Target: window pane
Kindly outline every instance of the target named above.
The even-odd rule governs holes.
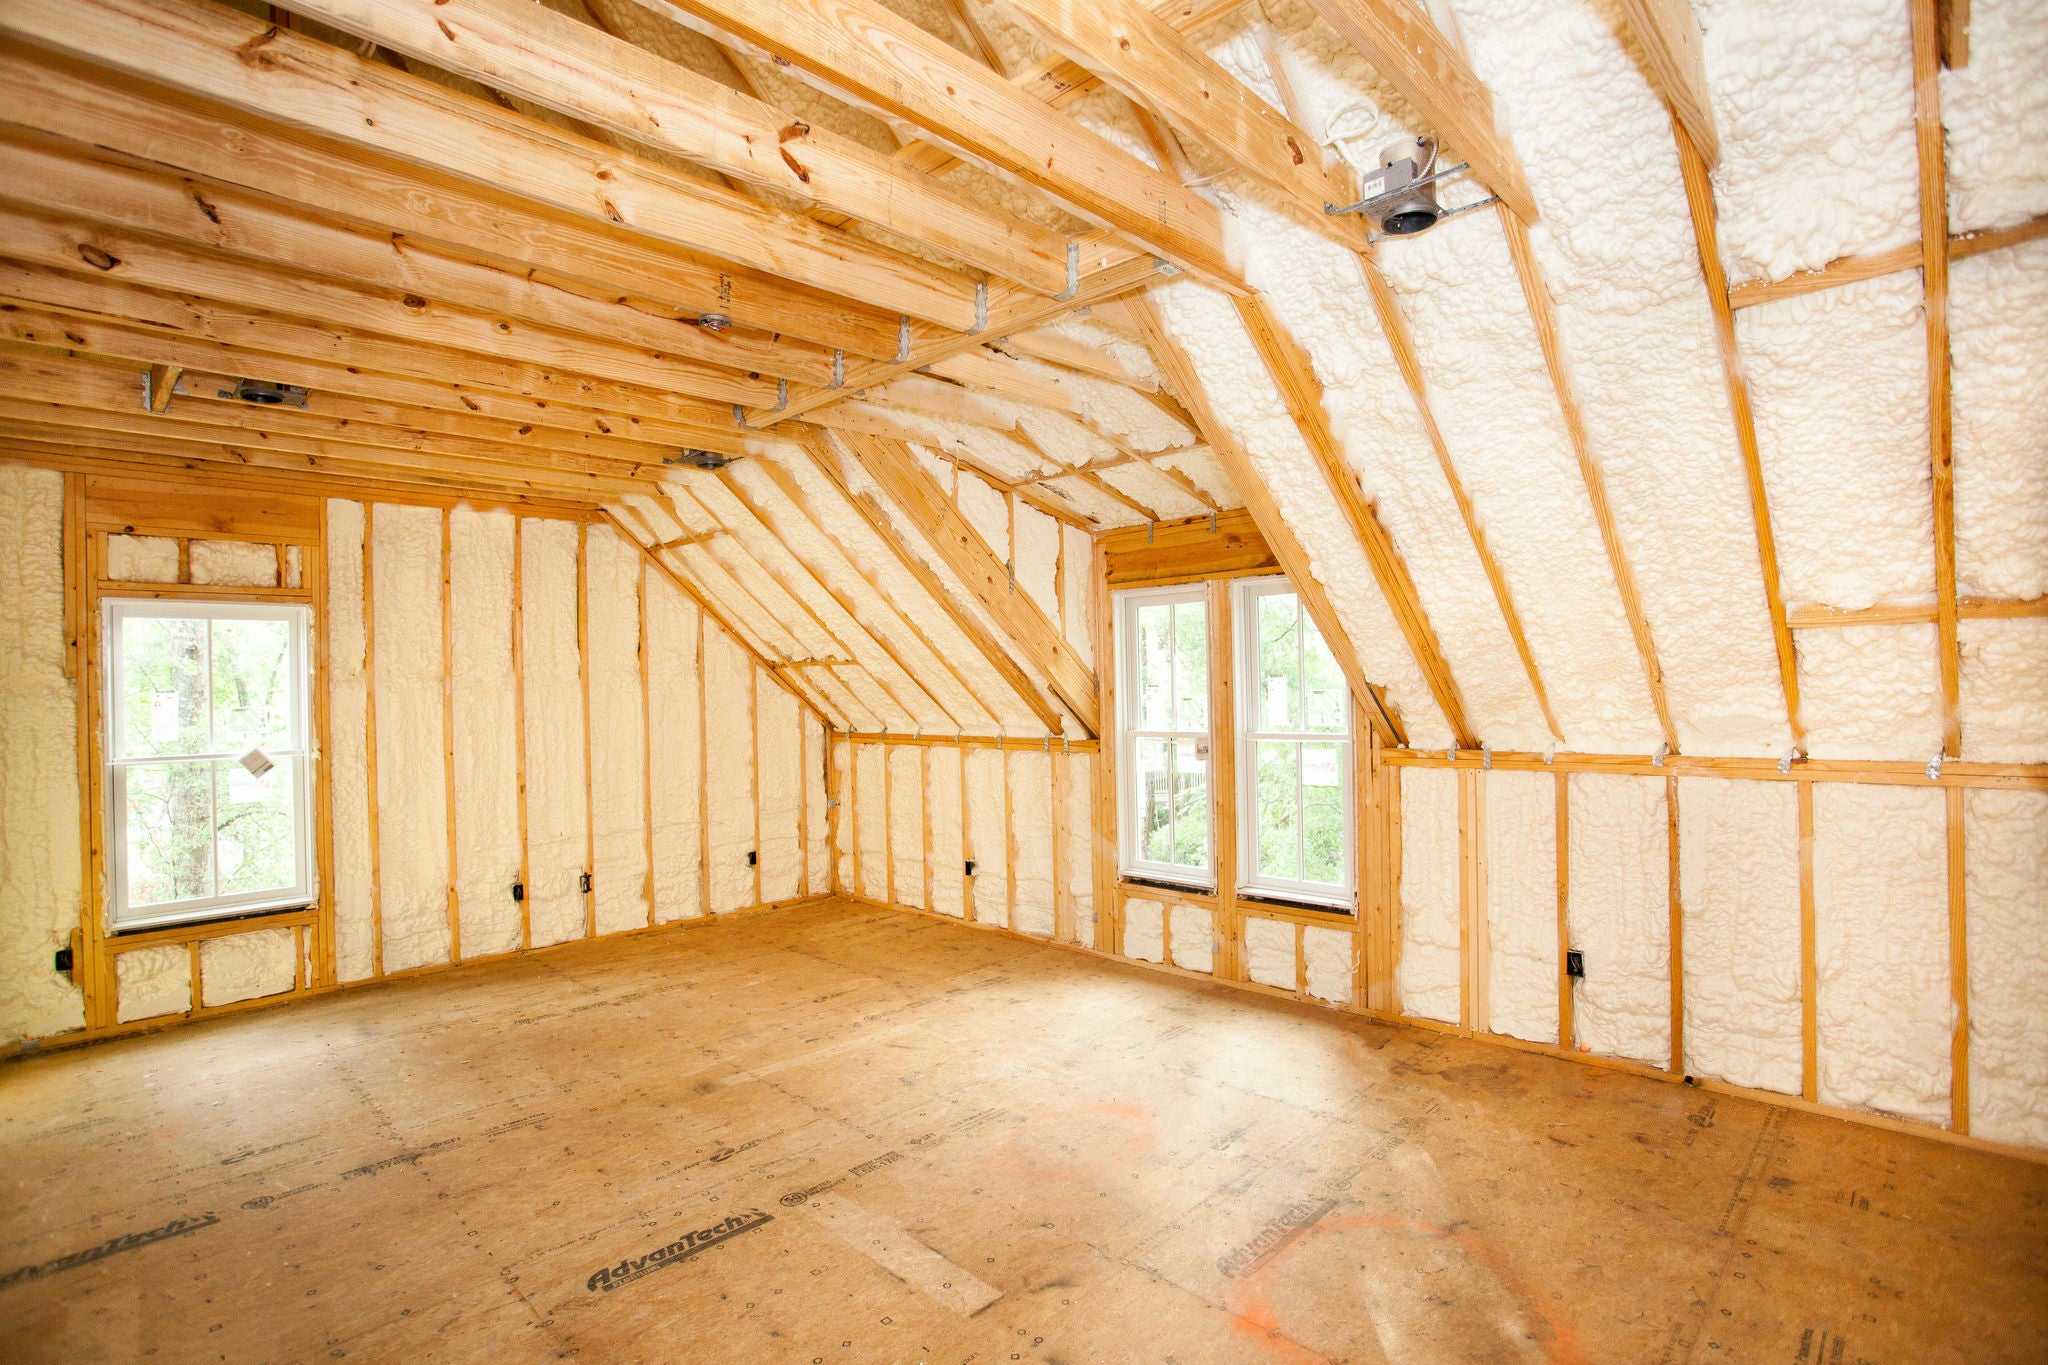
[[[1177,723],[1173,728],[1192,731],[1206,731],[1208,727],[1208,690],[1209,682],[1206,643],[1206,606],[1202,603],[1180,603],[1175,606],[1175,645],[1177,653]]]
[[[1259,668],[1256,727],[1265,731],[1297,731],[1301,728],[1300,717],[1301,680],[1299,675],[1298,600],[1294,593],[1275,593],[1257,597]]]
[[[1348,686],[1329,648],[1314,625],[1304,613],[1301,624],[1304,640],[1304,684],[1307,706],[1305,729],[1324,733],[1347,733],[1349,728],[1346,709],[1349,697]]]
[[[118,644],[121,665],[123,721],[120,757],[208,752],[205,658],[207,621],[156,617],[129,617],[121,620]]]
[[[1339,884],[1344,871],[1343,771],[1340,749],[1338,745],[1310,744],[1302,746],[1302,821],[1304,853],[1303,881]]]
[[[219,894],[224,896],[264,890],[288,890],[298,884],[295,808],[295,759],[283,761],[261,778],[252,777],[237,761],[215,762]]]
[[[1206,868],[1209,864],[1209,816],[1208,763],[1195,741],[1175,740],[1172,745],[1174,752],[1174,798],[1176,813],[1176,832],[1171,862],[1187,868]]]
[[[1172,640],[1172,604],[1149,604],[1138,607],[1138,729],[1174,729],[1171,668]]]
[[[1135,742],[1134,784],[1137,830],[1136,848],[1139,857],[1147,861],[1164,863],[1172,861],[1170,778],[1168,767],[1168,740],[1141,738]]]
[[[289,662],[291,626],[283,620],[216,619],[212,624],[212,697],[215,752],[242,752],[253,746],[292,748]]]
[[[1254,862],[1260,876],[1294,879],[1299,876],[1300,848],[1297,815],[1297,744],[1290,742],[1260,742],[1256,746],[1257,801]]]
[[[140,765],[127,768],[125,825],[128,903],[137,906],[213,895],[212,839],[212,764],[199,762]]]

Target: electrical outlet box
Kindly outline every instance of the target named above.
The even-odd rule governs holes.
[[[590,893],[592,889],[592,875],[588,872],[583,872],[579,878],[579,892],[586,894]]]
[[[511,890],[511,897],[514,902],[523,902],[525,898],[525,887],[523,883],[513,883]]]
[[[964,875],[971,878],[976,874],[977,863],[973,860],[966,860],[964,864]]]
[[[750,850],[747,855],[747,864],[751,867],[757,866],[758,860],[756,851]]]
[[[1582,952],[1577,950],[1568,950],[1566,954],[1566,973],[1569,978],[1578,979],[1583,979],[1585,974]]]
[[[54,951],[53,967],[54,971],[68,975],[72,974],[74,961],[72,949],[68,947]]]

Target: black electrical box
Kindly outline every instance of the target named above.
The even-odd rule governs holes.
[[[1566,973],[1568,977],[1575,979],[1583,979],[1584,974],[1583,954],[1577,950],[1568,950],[1566,954]]]
[[[964,864],[964,874],[968,877],[973,877],[976,873],[976,869],[977,863],[973,860],[966,860]]]
[[[588,872],[583,872],[579,878],[579,892],[586,894],[590,893],[592,889],[592,875]]]
[[[522,902],[525,898],[525,888],[523,883],[513,883],[511,890],[512,899],[516,902]]]
[[[747,855],[747,862],[748,866],[752,867],[757,865],[757,852],[751,849]]]
[[[67,947],[55,951],[53,965],[54,971],[68,975],[73,971],[73,953],[71,948]]]

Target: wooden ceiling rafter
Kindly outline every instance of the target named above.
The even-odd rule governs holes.
[[[1941,110],[1941,0],[1910,0],[1925,326],[1929,385],[1929,433],[1938,660],[1942,711],[1942,754],[1956,759],[1961,753],[1960,654],[1957,620],[1957,567],[1950,340],[1948,320],[1949,242],[1945,138]]]

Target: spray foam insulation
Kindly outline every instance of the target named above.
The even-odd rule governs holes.
[[[1097,475],[1105,484],[1155,514],[1156,519],[1170,520],[1201,515],[1209,511],[1208,506],[1146,462],[1132,462],[1101,469]]]
[[[193,1007],[190,955],[186,944],[161,945],[119,953],[114,956],[117,997],[117,1022],[125,1023],[185,1012]]]
[[[1091,624],[1093,595],[1093,542],[1089,535],[1075,527],[1062,524],[1060,530],[1063,551],[1061,566],[1063,581],[1064,615],[1060,620],[1063,636],[1079,661],[1092,670],[1095,665]]]
[[[1814,875],[1819,1097],[1820,1101],[1936,1122],[1947,1116],[1949,1100],[1952,1011],[1949,976],[1946,816],[1943,791],[1821,782],[1814,787],[1815,867]]]
[[[928,769],[928,783],[925,793],[925,814],[929,825],[931,902],[926,908],[956,918],[964,918],[966,889],[963,844],[963,749],[936,746],[922,750]]]
[[[767,903],[797,897],[805,879],[800,827],[804,797],[803,745],[807,728],[798,702],[758,666],[753,672],[756,701],[756,742],[759,759],[756,783],[760,814],[760,900]]]
[[[1297,987],[1295,924],[1246,914],[1242,920],[1246,974],[1252,982],[1292,991]]]
[[[1670,959],[1669,862],[1665,778],[1574,775],[1570,778],[1568,923],[1571,947],[1584,953],[1585,978],[1577,983],[1574,1008],[1576,1045],[1584,1050],[1661,1065],[1670,1061]]]
[[[1935,624],[1875,625],[1802,630],[1795,637],[1803,716],[1807,729],[1807,753],[1818,758],[1891,758],[1928,755],[1940,749],[1942,740],[1938,636]]]
[[[523,653],[528,806],[527,853],[529,879],[526,902],[532,946],[545,946],[586,936],[586,909],[578,883],[585,870],[588,801],[578,626],[578,526],[571,522],[531,518],[520,520]]]
[[[105,549],[105,572],[108,579],[118,582],[174,583],[180,581],[178,542],[175,538],[108,535]]]
[[[1666,676],[1667,694],[1684,752],[1706,754],[1782,752],[1789,740],[1746,483],[1667,108],[1646,82],[1619,35],[1624,26],[1590,0],[1460,0],[1459,15],[1476,73],[1492,90],[1501,131],[1516,147],[1544,216],[1531,241],[1556,307],[1561,343]]]
[[[1016,861],[1015,875],[1016,899],[1014,928],[1020,933],[1049,938],[1055,933],[1054,824],[1051,777],[1052,756],[1043,751],[1028,750],[1007,752],[1011,831]]]
[[[336,972],[340,982],[363,980],[374,974],[373,904],[367,756],[367,691],[363,564],[364,507],[359,502],[328,500],[325,544],[328,597],[328,656],[325,677],[328,694]]]
[[[1538,1042],[1557,1043],[1559,1027],[1556,850],[1556,778],[1551,774],[1496,771],[1484,774],[1486,886],[1490,958],[1488,964],[1488,1027],[1494,1032]]]
[[[719,914],[757,904],[755,867],[749,866],[748,854],[756,849],[756,774],[752,699],[754,665],[745,650],[723,631],[707,630],[705,638],[706,733],[711,909]]]
[[[2034,397],[2048,390],[2048,241],[2037,241],[1953,263],[1950,284],[1953,437],[1955,456],[1956,546],[1958,585],[1962,594],[2021,599],[2048,596],[2048,414]],[[1973,63],[1996,55],[1973,51]]]
[[[378,764],[375,796],[379,819],[378,882],[384,973],[450,961],[446,773],[444,760],[441,573],[442,515],[438,508],[378,504],[372,515],[371,555],[374,644],[373,676]]]
[[[512,550],[516,526],[510,513],[457,507],[450,514],[450,584],[456,856],[455,878],[463,957],[468,958],[512,951],[520,947],[520,907],[509,890],[520,879],[521,855],[518,818],[517,685],[512,662],[513,599]]]
[[[977,865],[972,884],[973,918],[976,922],[1010,926],[1008,899],[1008,837],[1004,815],[1005,781],[1005,754],[994,750],[977,748],[964,751],[969,856]]]
[[[1175,902],[1167,909],[1167,917],[1172,936],[1172,963],[1184,969],[1213,974],[1216,943],[1215,916],[1206,906]]]
[[[1243,498],[1210,447],[1203,445],[1190,447],[1160,457],[1153,462],[1158,468],[1175,471],[1187,477],[1220,508],[1231,509],[1243,507]]]
[[[1396,976],[1400,1009],[1408,1015],[1456,1023],[1461,1014],[1461,972],[1460,858],[1456,772],[1444,769],[1407,768],[1399,771],[1401,817],[1400,904],[1401,948]]]
[[[1041,485],[1077,514],[1087,518],[1100,529],[1106,529],[1142,525],[1146,519],[1137,512],[1083,479],[1073,476],[1063,476],[1041,481]]]
[[[604,525],[588,529],[586,553],[587,573],[591,775],[590,803],[595,851],[592,892],[597,933],[609,933],[649,924],[645,814],[643,706],[640,678],[639,592],[642,562],[639,551]]]
[[[700,795],[705,778],[700,722],[699,609],[662,576],[650,575],[647,582],[649,739],[653,780],[650,795],[656,921],[662,923],[706,914],[702,891]]]
[[[1124,904],[1123,955],[1134,960],[1157,963],[1164,962],[1163,927],[1166,908],[1162,902],[1143,897],[1127,897]]]
[[[1348,1005],[1353,997],[1355,974],[1354,952],[1357,939],[1351,930],[1309,925],[1302,930],[1302,948],[1307,992],[1311,997],[1339,1005]]]
[[[1028,594],[1049,620],[1057,624],[1060,618],[1058,576],[1061,549],[1060,522],[1020,501],[1016,510],[1015,535],[1015,565],[1017,586]]]
[[[828,795],[825,778],[826,727],[813,713],[805,712],[802,716],[803,739],[800,757],[803,769],[800,776],[805,796],[803,814],[806,823],[807,861],[804,867],[805,889],[809,894],[822,894],[830,888],[832,881]]]
[[[188,551],[190,581],[194,584],[261,587],[278,587],[279,565],[276,547],[268,544],[196,539],[189,542]]]
[[[890,793],[887,783],[886,745],[864,744],[854,749],[853,808],[859,895],[870,900],[887,902],[889,885],[889,803]]]
[[[1696,778],[1679,779],[1679,851],[1683,927],[1685,1072],[1761,1089],[1798,1094],[1802,1086],[1802,1011],[1797,787],[1793,784]]]
[[[1090,755],[1066,754],[1054,761],[1065,764],[1067,808],[1055,814],[1069,842],[1066,861],[1067,882],[1066,893],[1073,917],[1074,942],[1093,947],[1095,940],[1093,781],[1094,765]],[[1113,850],[1104,849],[1103,857],[1114,858]]]
[[[207,940],[199,945],[203,1005],[213,1007],[287,992],[294,988],[297,972],[295,931],[287,927],[239,933]]]
[[[2048,1148],[2048,793],[1986,789],[1965,794],[1965,867],[1966,871],[1971,1132],[1985,1139]]]
[[[0,465],[0,574],[8,587],[0,593],[0,1045],[84,1026],[82,996],[70,981],[50,970],[52,957],[78,925],[82,882],[77,695],[65,671],[66,646],[62,536],[64,477],[57,472]]]
[[[1970,16],[1970,60],[1964,69],[1940,73],[1952,232],[2013,225],[2048,212],[2048,84],[2041,76],[2048,68],[2048,6],[2037,0],[1979,0]]]
[[[925,827],[922,749],[915,746],[882,746],[887,768],[890,865],[893,893],[889,898],[895,903],[916,908],[927,908],[924,894],[925,864],[923,847]]]
[[[834,738],[831,745],[831,798],[836,804],[833,823],[836,864],[831,872],[834,892],[850,895],[860,895],[856,867],[857,832],[852,794],[852,765],[855,751],[848,741]]]
[[[1963,729],[1963,757],[1971,760],[2036,763],[2048,761],[2048,619],[2026,619],[1962,621],[1958,626],[1961,661],[1961,706],[1965,721]]]

